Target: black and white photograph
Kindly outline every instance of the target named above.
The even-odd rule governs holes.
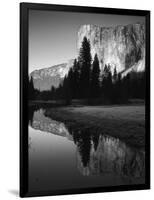
[[[74,12],[30,9],[28,13],[28,109],[28,187],[29,192],[68,190],[69,189],[82,189],[93,188],[142,185],[146,184],[146,138],[146,117],[146,70],[149,66],[146,63],[146,20],[145,16],[126,15],[101,13],[94,13]]]

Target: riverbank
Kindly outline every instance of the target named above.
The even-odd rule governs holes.
[[[123,105],[119,106],[113,105],[115,106],[88,106],[76,107],[72,106],[68,107],[50,108],[46,109],[45,115],[55,120],[62,121],[70,128],[81,130],[87,129],[90,131],[100,132],[106,134],[116,137],[124,141],[128,144],[132,146],[140,148],[144,148],[145,142],[145,105]]]

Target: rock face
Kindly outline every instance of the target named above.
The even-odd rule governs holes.
[[[97,53],[99,60],[101,68],[102,69],[103,69],[105,64],[110,64],[112,72],[115,66],[118,72],[123,72],[123,73],[128,70],[129,73],[132,70],[139,71],[143,71],[145,67],[145,25],[140,23],[135,23],[137,24],[131,24],[126,26],[106,27],[102,27],[94,25],[84,25],[80,27],[78,34],[78,41],[77,45],[79,50],[84,37],[85,35],[90,42],[92,58],[94,58],[94,55]]]
[[[39,91],[50,90],[52,86],[57,87],[58,87],[61,82],[65,76],[68,72],[70,68],[71,67],[72,67],[74,60],[72,59],[73,60],[69,60],[68,63],[65,63],[57,65],[51,67],[38,70],[33,71],[30,75],[32,77],[33,77],[34,86],[35,88],[41,90]]]

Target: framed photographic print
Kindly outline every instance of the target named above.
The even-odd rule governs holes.
[[[26,3],[20,3],[20,10],[20,193],[21,197],[99,192],[122,191],[145,189],[150,189],[150,11],[72,6]]]

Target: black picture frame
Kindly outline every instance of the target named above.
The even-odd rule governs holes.
[[[20,197],[27,197],[49,195],[77,194],[86,193],[107,192],[137,190],[150,189],[150,11],[144,10],[122,9],[109,8],[89,7],[74,6],[58,5],[47,4],[25,3],[20,3]],[[28,108],[28,97],[27,99],[28,93],[28,13],[30,9],[38,10],[51,11],[63,11],[72,12],[110,14],[144,16],[146,20],[146,81],[146,99],[145,103],[146,107],[145,121],[146,131],[145,141],[146,165],[146,171],[145,184],[133,185],[127,185],[104,187],[90,188],[78,189],[60,190],[41,192],[43,191],[37,192],[29,192],[28,189]]]

